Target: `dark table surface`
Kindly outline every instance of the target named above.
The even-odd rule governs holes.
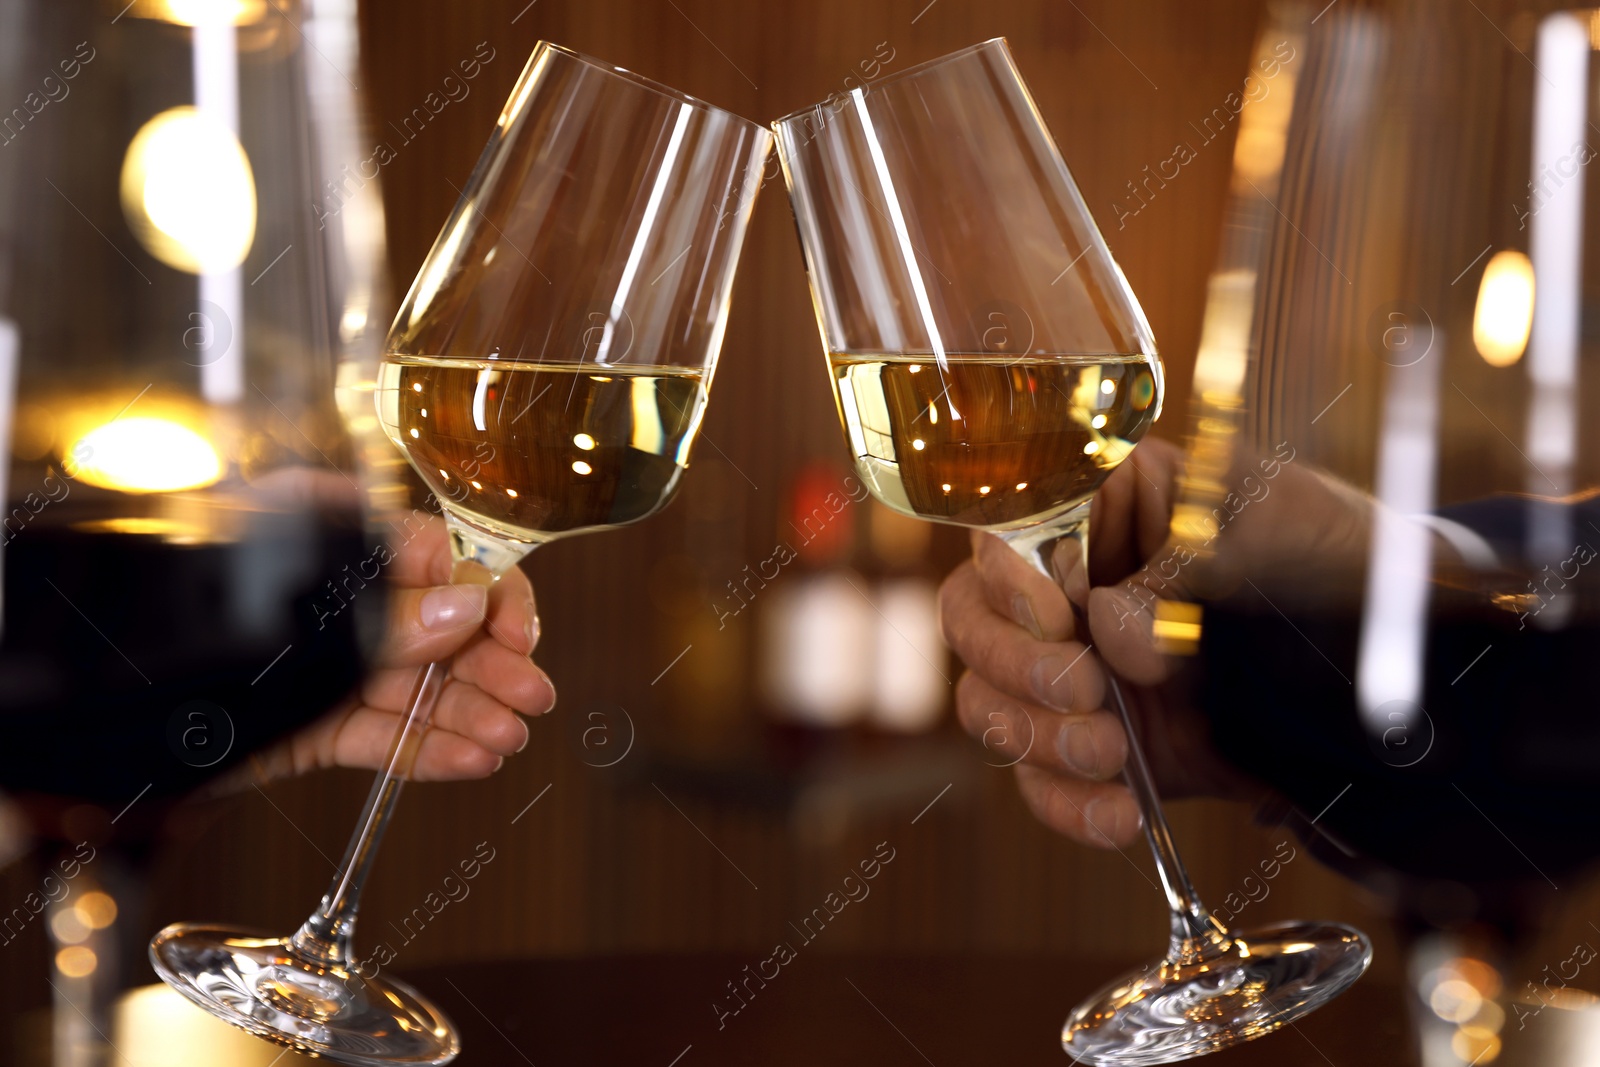
[[[418,971],[409,977],[438,1000],[464,1033],[463,1065],[644,1064],[685,1067],[762,1064],[771,1067],[833,1063],[915,1067],[996,1064],[1062,1067],[1070,1062],[1059,1045],[1060,1025],[1073,1004],[1132,961],[1092,961],[1053,957],[911,957],[800,955],[751,996],[742,1010],[721,1019],[713,1005],[738,1006],[725,986],[758,962],[749,956],[669,956],[499,963]],[[1408,1065],[1412,1063],[1399,990],[1363,980],[1343,997],[1287,1030],[1209,1058],[1218,1067],[1264,1064]]]
[[[961,1065],[1066,1067],[1071,1063],[1059,1045],[1059,1027],[1072,1005],[1135,961],[1038,956],[912,957],[808,954],[803,950],[762,987],[755,983],[739,1012],[727,986],[755,969],[760,955],[667,955],[497,961],[413,969],[402,976],[441,1005],[463,1033],[462,1067],[540,1067],[638,1064],[671,1067],[869,1064],[879,1067],[957,1067]],[[1284,1031],[1207,1058],[1218,1067],[1260,1065],[1412,1067],[1400,991],[1368,977],[1331,1004]],[[284,1067],[321,1063],[267,1044],[208,1017],[162,986],[149,986],[125,996],[112,1036],[124,1064]],[[21,1063],[48,1065],[48,1027],[40,1025]]]

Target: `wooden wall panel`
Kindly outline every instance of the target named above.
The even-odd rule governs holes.
[[[561,707],[534,730],[533,743],[489,782],[411,788],[403,801],[363,913],[363,940],[398,937],[394,925],[479,841],[497,850],[465,901],[450,907],[399,953],[401,966],[468,957],[653,951],[766,950],[881,841],[897,851],[867,900],[843,914],[818,947],[1028,952],[1070,947],[1133,955],[1155,947],[1165,929],[1147,855],[1092,852],[1057,840],[1027,817],[1006,773],[947,731],[937,752],[954,761],[951,792],[914,824],[918,804],[868,814],[821,843],[797,833],[786,812],[655,787],[626,763],[607,771],[584,765],[571,718],[619,699],[656,727],[676,713],[647,684],[706,619],[660,595],[661,559],[694,554],[734,572],[771,550],[786,477],[808,458],[843,460],[787,202],[776,184],[762,195],[746,250],[706,437],[680,501],[644,526],[554,546],[530,561],[546,630],[539,657],[561,688]],[[1074,174],[1155,326],[1175,392],[1159,432],[1178,437],[1208,269],[1214,254],[1232,145],[1218,140],[1120,229],[1115,206],[1144,166],[1161,160],[1243,77],[1260,5],[1256,0],[1069,0],[896,0],[890,4],[840,0],[535,0],[384,0],[364,14],[365,76],[376,137],[407,113],[482,41],[496,50],[467,99],[450,105],[383,170],[393,276],[404,287],[448,212],[526,55],[541,36],[602,57],[754,118],[770,118],[825,96],[885,41],[897,70],[991,36],[1006,35]],[[211,823],[168,848],[151,896],[148,920],[223,918],[288,929],[320,893],[366,788],[366,776],[340,772],[250,792],[216,808]],[[1223,894],[1273,847],[1234,805],[1177,803],[1173,818],[1202,887]],[[1349,886],[1304,860],[1281,880],[1261,918],[1305,913],[1382,925]],[[675,670],[712,690],[745,661],[746,634],[709,639]],[[942,564],[960,554],[961,537],[942,532],[936,548]]]

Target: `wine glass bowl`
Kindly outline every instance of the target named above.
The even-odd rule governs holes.
[[[863,482],[880,501],[906,515],[993,532],[1066,592],[1080,612],[1087,589],[1083,560],[1092,495],[1159,418],[1164,389],[1161,361],[1143,312],[1101,237],[1002,40],[996,39],[885,78],[833,105],[808,108],[774,123],[845,436]],[[1171,911],[1171,937],[1165,959],[1111,983],[1073,1012],[1062,1029],[1063,1047],[1078,1061],[1099,1064],[1155,1064],[1189,1058],[1270,1032],[1334,997],[1364,972],[1372,952],[1364,934],[1337,924],[1292,924],[1234,936],[1201,905],[1173,845],[1129,708],[1114,675],[1107,688],[1130,741],[1125,776],[1137,800]],[[1079,559],[1057,571],[1062,541],[1071,540]]]
[[[535,48],[465,189],[398,312],[370,389],[379,425],[428,487],[448,526],[456,583],[492,584],[539,544],[640,520],[668,503],[688,463],[721,346],[734,272],[772,136],[764,128],[619,68],[543,41]],[[171,926],[153,941],[151,954],[162,977],[211,1013],[253,1033],[348,1064],[445,1064],[461,1049],[456,1028],[424,996],[355,955],[353,938],[358,897],[450,667],[438,661],[423,669],[337,874],[315,913],[289,938],[261,938],[217,927]]]

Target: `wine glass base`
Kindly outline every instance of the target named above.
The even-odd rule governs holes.
[[[150,943],[150,959],[155,970],[169,986],[212,1015],[267,1040],[341,1063],[371,1067],[394,1065],[445,1065],[461,1051],[457,1032],[448,1018],[409,986],[388,977],[365,978],[346,970],[312,964],[294,956],[286,939],[259,937],[236,930],[191,924],[176,924],[163,929]]]
[[[1332,1000],[1360,977],[1371,961],[1371,945],[1364,934],[1348,926],[1329,923],[1283,923],[1236,935],[1228,953],[1188,965],[1164,961],[1116,979],[1077,1007],[1062,1028],[1063,1049],[1079,1063],[1125,1067],[1171,1063],[1205,1055],[1270,1033]]]

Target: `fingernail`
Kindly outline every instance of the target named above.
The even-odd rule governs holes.
[[[525,721],[524,724],[525,734],[524,741],[515,749],[519,753],[525,749],[531,739],[531,729]]]
[[[424,626],[431,630],[448,630],[458,628],[466,624],[481,621],[485,613],[488,592],[487,588],[477,585],[453,585],[432,590],[423,597],[421,603],[421,615]]]
[[[1052,654],[1043,657],[1036,662],[1031,673],[1031,683],[1033,690],[1043,704],[1059,710],[1067,710],[1072,706],[1073,684],[1069,674],[1069,662],[1059,655]]]
[[[1019,592],[1013,596],[1012,609],[1014,621],[1028,630],[1038,640],[1043,640],[1043,633],[1029,600],[1025,594]]]
[[[536,617],[530,617],[526,623],[524,628],[525,644],[529,655],[531,656],[536,645],[537,639],[537,621]]]
[[[1120,823],[1122,807],[1110,798],[1101,797],[1090,801],[1085,807],[1084,816],[1090,833],[1108,845],[1120,839],[1121,833]]]
[[[1075,721],[1065,725],[1057,735],[1057,749],[1062,760],[1072,769],[1085,777],[1100,778],[1102,763],[1092,728],[1087,722]]]

